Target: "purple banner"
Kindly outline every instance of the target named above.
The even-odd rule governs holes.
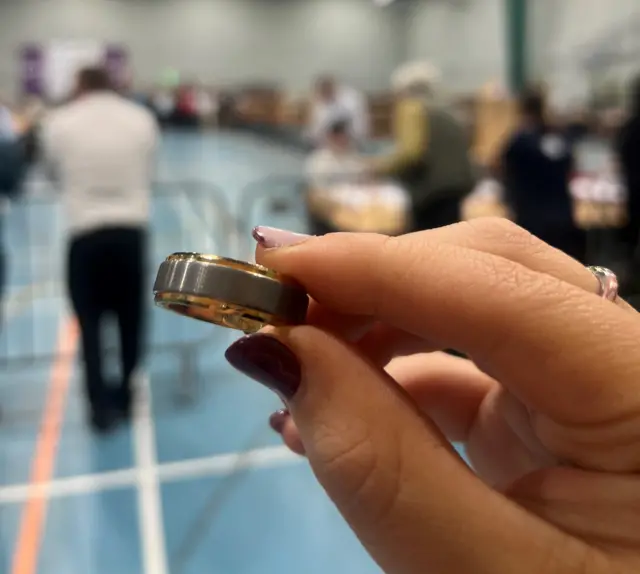
[[[104,64],[113,86],[117,89],[127,89],[129,81],[129,71],[128,52],[123,46],[115,45],[108,45],[105,51]]]
[[[23,47],[20,53],[20,67],[21,87],[24,95],[29,95],[43,97],[45,90],[45,52],[42,46],[31,44]]]

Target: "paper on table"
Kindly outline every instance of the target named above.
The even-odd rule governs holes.
[[[581,175],[573,179],[570,184],[570,193],[575,200],[600,203],[621,204],[625,202],[627,198],[627,191],[622,183],[616,177],[608,177]]]
[[[407,192],[399,186],[391,184],[370,184],[368,185],[343,185],[335,187],[327,192],[328,196],[333,200],[344,205],[363,206],[370,204],[374,204],[398,208],[405,208],[409,206],[409,198]]]

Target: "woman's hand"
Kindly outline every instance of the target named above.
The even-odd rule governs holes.
[[[543,574],[628,573],[640,571],[640,354],[640,317],[623,302],[612,303],[596,297],[597,279],[580,265],[504,220],[479,220],[397,238],[360,234],[335,234],[320,238],[307,238],[259,228],[258,261],[300,281],[314,299],[306,326],[269,330],[237,341],[226,354],[233,365],[281,394],[293,420],[280,419],[287,443],[306,454],[320,482],[373,557],[388,574]],[[478,474],[470,472],[448,441],[462,440]],[[427,351],[454,348],[472,357],[475,363]]]

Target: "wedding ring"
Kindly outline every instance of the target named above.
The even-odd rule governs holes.
[[[166,258],[159,268],[153,290],[155,303],[159,306],[179,314],[203,321],[249,333],[257,331],[266,325],[281,326],[301,324],[305,321],[309,300],[306,291],[292,280],[262,266],[217,256],[197,253],[176,253]]]
[[[605,267],[595,266],[586,267],[596,278],[599,284],[597,295],[609,301],[615,301],[618,295],[619,283],[618,279],[615,273]]]

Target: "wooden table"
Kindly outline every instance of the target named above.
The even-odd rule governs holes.
[[[310,189],[307,193],[307,206],[310,218],[315,227],[325,231],[374,232],[389,235],[397,235],[407,232],[410,227],[409,201],[405,193],[397,188],[384,184],[338,186],[330,190]]]

